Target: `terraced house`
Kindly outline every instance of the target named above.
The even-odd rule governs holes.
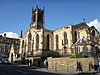
[[[20,51],[19,49],[20,54],[21,54],[25,57],[37,57],[41,56],[42,52],[44,51],[51,50],[55,52],[57,52],[61,55],[63,56],[67,56],[69,54],[79,53],[81,52],[85,55],[91,57],[92,55],[93,50],[94,52],[94,47],[98,47],[99,49],[100,45],[100,36],[98,30],[93,26],[89,27],[85,22],[82,22],[78,24],[74,25],[68,25],[55,30],[49,30],[45,28],[45,19],[44,15],[45,11],[43,6],[43,9],[39,9],[37,4],[35,9],[32,9],[32,19],[31,23],[29,27],[24,35],[23,36],[21,32],[20,43]]]
[[[7,58],[8,59],[11,48],[11,45],[14,44],[14,48],[16,56],[17,55],[19,55],[19,50],[20,46],[19,48],[20,44],[20,39],[16,38],[12,38],[6,37],[6,33],[5,32],[4,36],[0,35],[0,62],[3,58]]]

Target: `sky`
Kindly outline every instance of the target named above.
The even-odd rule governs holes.
[[[85,22],[90,26],[94,25],[100,33],[100,0],[0,0],[0,34],[2,34],[7,33],[7,37],[18,38],[20,35],[20,31],[23,30],[23,35],[26,32],[31,22],[32,12],[32,7],[36,8],[36,3],[38,3],[39,8],[42,9],[43,9],[43,5],[45,8],[45,27],[48,29],[52,30],[57,29],[64,26],[72,24],[72,25],[77,24],[83,22],[83,19],[85,19]]]

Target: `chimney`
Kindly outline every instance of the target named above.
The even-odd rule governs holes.
[[[4,39],[6,39],[6,32],[4,35]]]

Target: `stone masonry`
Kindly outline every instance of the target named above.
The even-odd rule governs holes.
[[[76,71],[77,63],[77,62],[81,62],[81,64],[83,71],[89,71],[89,65],[90,61],[94,66],[94,59],[92,58],[66,58],[68,57],[60,58],[55,58],[49,57],[48,60],[48,70],[59,71],[65,71],[69,72],[72,71]],[[93,68],[92,70],[94,70]]]

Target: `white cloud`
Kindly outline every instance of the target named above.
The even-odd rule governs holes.
[[[86,23],[90,26],[94,26],[100,33],[100,21],[97,19],[94,20],[89,23]]]
[[[13,38],[19,38],[18,34],[14,32],[5,32],[4,33],[0,33],[0,35],[4,36],[5,33],[6,33],[6,37]]]

